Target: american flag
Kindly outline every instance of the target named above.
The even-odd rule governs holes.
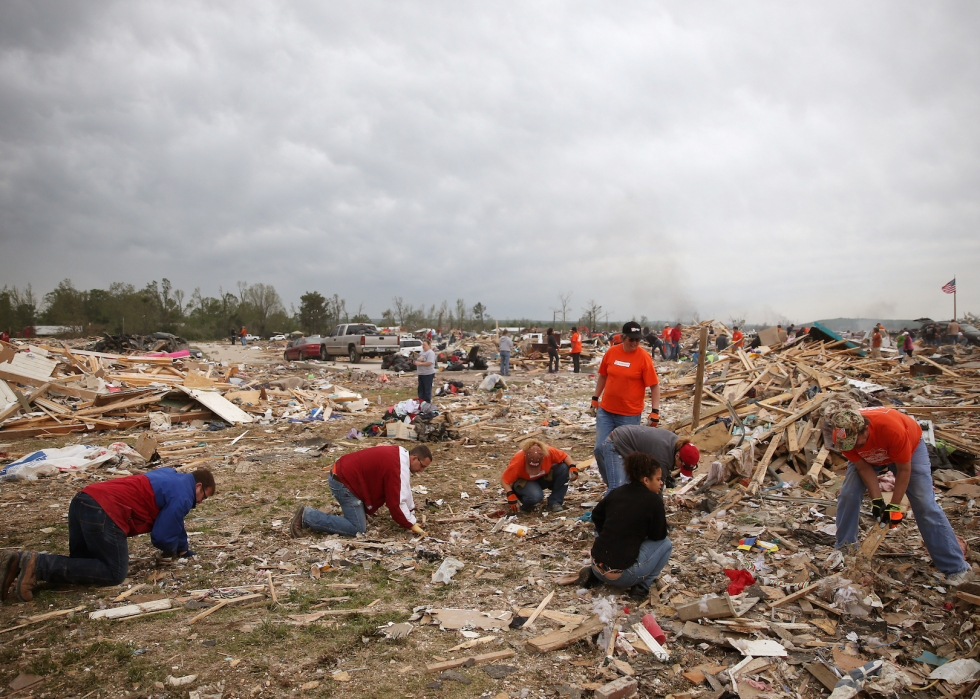
[[[956,292],[956,282],[955,278],[942,287],[942,291],[948,294],[952,294]]]

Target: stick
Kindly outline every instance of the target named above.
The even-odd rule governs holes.
[[[527,620],[521,627],[523,629],[530,627],[549,603],[555,594],[553,589],[542,601]]]
[[[273,604],[278,604],[277,596],[273,582],[272,575],[271,571],[266,570],[266,574],[269,588]]]

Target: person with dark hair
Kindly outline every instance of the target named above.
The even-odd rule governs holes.
[[[629,481],[607,495],[592,511],[592,519],[598,534],[591,551],[593,563],[580,571],[577,583],[588,588],[605,582],[620,588],[629,588],[629,595],[635,599],[647,599],[652,585],[669,560],[673,546],[668,535],[664,502],[660,496],[662,469],[658,461],[648,454],[633,452],[626,456],[624,464]]]
[[[650,353],[651,357],[655,355],[656,351],[659,349],[661,353],[662,357],[665,361],[668,359],[667,351],[663,341],[655,334],[651,333],[644,336],[644,340],[650,345]]]
[[[670,359],[678,362],[680,350],[680,342],[682,338],[682,324],[678,322],[670,332]]]
[[[14,596],[21,602],[28,602],[33,598],[32,589],[38,581],[70,584],[119,585],[127,576],[129,564],[128,537],[149,532],[154,546],[173,558],[195,555],[189,548],[183,521],[189,511],[215,493],[215,481],[210,471],[200,468],[191,473],[179,473],[172,468],[160,468],[144,473],[89,485],[72,498],[68,511],[69,556],[7,550],[0,553],[0,599],[7,600],[11,586]]]
[[[716,339],[716,347],[719,353],[728,347],[729,343],[729,339],[725,331],[721,331],[718,335]]]
[[[558,335],[555,334],[553,328],[548,328],[546,332],[547,349],[549,360],[549,373],[558,373],[559,369],[559,350],[560,344]]]
[[[291,521],[289,533],[292,538],[302,538],[304,529],[352,537],[367,530],[366,515],[373,516],[382,505],[386,505],[393,520],[402,527],[418,534],[425,534],[414,515],[415,506],[411,488],[410,475],[426,470],[432,460],[432,453],[426,445],[418,445],[410,451],[398,446],[376,446],[348,454],[337,460],[331,468],[328,484],[342,511],[342,516],[331,515],[301,504],[296,510]]]
[[[851,409],[846,407],[823,417],[828,423],[833,445],[849,462],[844,480],[838,496],[836,516],[836,548],[856,544],[861,504],[866,490],[871,497],[872,513],[876,525],[894,527],[904,521],[900,506],[903,496],[907,496],[922,540],[937,569],[944,574],[946,583],[953,586],[972,581],[975,577],[945,513],[936,501],[930,460],[922,429],[915,419],[895,410],[883,408]],[[888,471],[895,473],[895,486],[886,505],[877,476]]]
[[[582,338],[578,328],[577,327],[573,327],[570,337],[570,354],[573,364],[573,373],[580,373],[580,360],[582,348]]]
[[[607,438],[614,429],[622,425],[640,425],[645,402],[645,390],[649,388],[651,406],[648,422],[649,426],[658,427],[660,412],[660,389],[658,376],[652,357],[641,346],[641,330],[638,323],[629,320],[622,328],[623,343],[611,346],[604,355],[599,368],[595,391],[591,404],[596,420],[596,438],[593,451],[602,480],[607,484],[607,493],[623,484],[621,471],[607,471]]]
[[[742,332],[740,331],[738,326],[733,326],[732,345],[733,349],[739,349],[743,347],[743,340],[744,336]]]

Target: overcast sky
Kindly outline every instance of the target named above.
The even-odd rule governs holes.
[[[570,291],[576,317],[591,298],[617,318],[731,318],[770,322],[840,316],[949,317],[953,300],[939,289],[957,274],[960,311],[980,312],[980,6],[975,2],[522,2],[49,2],[6,0],[0,4],[0,285],[31,285],[41,295],[65,277],[84,289],[169,278],[177,288],[214,295],[241,280],[275,285],[288,309],[308,289],[338,295],[377,318],[397,294],[411,304],[480,300],[495,318],[549,317],[561,291]]]

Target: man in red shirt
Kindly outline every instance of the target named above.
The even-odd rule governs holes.
[[[432,453],[426,445],[418,445],[409,451],[397,446],[379,446],[369,448],[343,456],[332,467],[328,481],[331,491],[341,507],[344,516],[330,515],[310,507],[299,505],[290,523],[290,537],[302,538],[304,529],[352,537],[367,530],[366,514],[373,516],[382,505],[386,505],[392,518],[397,524],[418,534],[424,534],[414,515],[415,506],[411,490],[410,475],[423,472],[432,460]]]
[[[670,332],[671,350],[670,360],[677,361],[679,357],[679,344],[682,336],[681,325],[679,322]]]
[[[861,410],[843,409],[824,417],[829,420],[833,444],[850,461],[838,498],[836,519],[838,548],[856,543],[861,503],[866,490],[870,493],[872,501],[872,516],[883,526],[895,526],[903,520],[899,505],[906,494],[920,534],[934,564],[945,576],[947,584],[958,585],[973,579],[973,574],[947,518],[935,499],[931,466],[921,428],[913,418],[895,410],[883,408],[870,408]],[[879,485],[878,474],[892,471],[896,477],[895,486],[887,505]]]

